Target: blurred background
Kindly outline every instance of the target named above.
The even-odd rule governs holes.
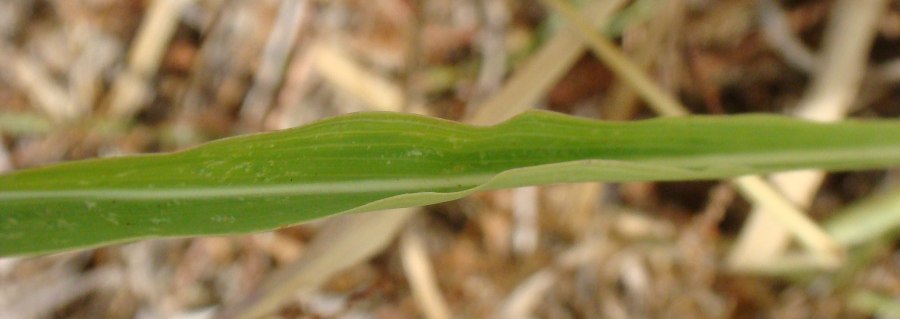
[[[487,192],[458,201],[421,208],[334,218],[255,235],[151,240],[40,257],[0,258],[0,318],[627,318],[900,318],[900,253],[895,226],[851,243],[835,237],[846,249],[836,265],[795,258],[804,252],[792,242],[790,228],[756,216],[756,208],[732,182],[707,181],[670,183],[576,184]],[[340,114],[363,111],[412,112],[477,124],[494,124],[532,107],[593,118],[624,121],[660,115],[568,26],[572,19],[547,6],[560,1],[449,0],[0,0],[0,172],[77,159],[179,150],[221,137],[293,127]],[[779,113],[817,120],[898,117],[900,108],[900,1],[652,0],[582,0],[568,3],[624,53],[628,61],[695,114]],[[810,171],[770,177],[773,186],[827,231],[858,227],[837,218],[848,212],[897,217],[900,179],[897,170],[823,174]]]

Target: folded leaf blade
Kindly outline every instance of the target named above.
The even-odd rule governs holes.
[[[815,124],[774,116],[707,117],[650,120],[630,123],[598,122],[543,112],[530,112],[494,127],[475,127],[408,114],[368,113],[340,117],[289,130],[224,139],[178,153],[80,161],[15,172],[0,176],[0,255],[43,253],[158,236],[187,236],[242,233],[272,229],[340,213],[429,204],[456,199],[480,190],[539,184],[587,181],[661,180],[707,179],[812,167],[834,170],[875,168],[900,165],[900,121],[882,121]]]

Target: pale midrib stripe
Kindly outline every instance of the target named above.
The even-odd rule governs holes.
[[[421,191],[423,189],[430,189],[474,187],[489,181],[493,174],[478,174],[436,178],[412,178],[302,183],[248,186],[202,187],[171,188],[157,189],[96,189],[74,190],[18,191],[0,192],[0,200],[15,200],[61,198],[110,199],[123,200],[199,199],[230,197],[248,197],[290,195],[358,194],[365,193]]]
[[[121,189],[41,190],[0,192],[0,200],[15,200],[65,198],[80,198],[134,200],[197,199],[231,197],[249,197],[291,195],[356,194],[365,193],[390,192],[400,193],[429,191],[445,188],[471,188],[487,183],[503,171],[485,174],[473,174],[443,177],[419,178],[398,178],[296,183],[267,185],[194,187],[149,189]],[[657,157],[642,159],[611,160],[597,159],[603,161],[618,161],[685,169],[695,169],[730,167],[763,167],[767,166],[784,167],[778,170],[813,168],[872,168],[872,163],[895,165],[900,165],[900,148],[890,147],[861,147],[853,149],[827,150],[796,150],[771,152],[729,154],[709,154],[680,157]],[[567,162],[592,161],[589,159],[577,159],[570,161],[525,164],[503,170],[546,169],[546,165],[561,164]]]

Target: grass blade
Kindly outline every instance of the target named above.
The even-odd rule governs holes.
[[[272,229],[340,213],[425,205],[456,199],[481,190],[563,182],[708,179],[813,167],[831,170],[878,168],[900,164],[900,121],[847,122],[838,124],[817,124],[773,116],[699,117],[658,119],[627,123],[599,122],[544,112],[530,112],[493,127],[475,127],[409,114],[367,113],[338,117],[291,130],[225,139],[177,153],[78,161],[0,175],[0,255],[44,253],[159,236],[188,236],[244,233]]]

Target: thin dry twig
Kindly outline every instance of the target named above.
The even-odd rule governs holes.
[[[308,6],[308,0],[282,0],[278,10],[278,15],[261,56],[261,63],[254,75],[253,86],[248,90],[247,95],[240,108],[241,118],[248,125],[256,127],[262,124],[263,119],[271,104],[275,93],[282,81],[288,60],[295,45],[301,30],[301,26]]]
[[[664,91],[649,78],[644,73],[640,68],[633,63],[610,41],[593,30],[592,26],[585,19],[581,18],[573,6],[560,0],[541,0],[542,3],[560,13],[572,25],[575,32],[585,39],[592,52],[605,62],[607,67],[640,94],[657,113],[664,116],[682,116],[690,114],[686,108],[668,93]]]
[[[529,59],[523,66],[516,70],[512,76],[499,91],[492,95],[479,106],[469,110],[468,122],[480,125],[494,124],[502,121],[533,107],[536,102],[556,83],[575,62],[579,55],[585,50],[585,46],[579,36],[571,32],[558,32],[554,37]],[[595,26],[604,25],[612,14],[626,2],[623,0],[614,0],[610,1],[595,1],[587,4],[583,14],[592,18]]]
[[[538,194],[539,188],[535,186],[517,188],[513,192],[513,217],[515,221],[512,234],[512,245],[513,253],[520,255],[529,255],[534,253],[537,248],[539,235],[538,216],[539,196]]]
[[[140,110],[149,99],[152,92],[147,82],[156,75],[168,44],[173,36],[182,11],[192,0],[154,0],[151,5],[146,16],[141,25],[130,50],[127,70],[119,74],[109,95],[109,114],[116,118],[129,119]]]
[[[304,47],[296,50],[288,68],[286,77],[277,99],[277,104],[267,116],[263,127],[268,130],[283,129],[302,125],[323,117],[322,110],[315,108],[298,108],[297,106],[302,104],[312,92],[319,79],[315,76],[314,67],[314,60],[310,50]]]
[[[884,0],[855,1],[849,0],[836,1],[832,10],[831,20],[826,31],[822,56],[822,65],[811,85],[797,107],[796,115],[803,118],[821,121],[836,121],[845,117],[849,107],[857,95],[865,73],[868,60],[868,54],[878,30],[878,23],[890,1]]]
[[[76,104],[75,100],[71,98],[66,89],[55,81],[47,69],[40,63],[31,57],[5,45],[0,42],[0,60],[8,61],[12,63],[0,65],[0,67],[8,67],[15,78],[15,82],[23,91],[27,92],[29,98],[35,106],[55,122],[64,122],[76,119],[83,115],[85,107]]]
[[[423,239],[415,230],[408,229],[400,240],[400,254],[404,272],[410,283],[411,290],[415,300],[425,318],[434,319],[448,319],[452,317],[445,300],[441,295],[440,291],[437,286],[432,264],[431,263]]]
[[[398,86],[366,69],[353,60],[351,56],[335,45],[322,41],[312,45],[312,51],[315,68],[328,82],[336,86],[342,91],[346,92],[363,101],[373,110],[384,111],[399,111],[404,104],[403,92]]]
[[[803,215],[785,213],[794,210],[792,203],[784,200],[782,196],[773,189],[765,186],[766,181],[758,176],[746,176],[733,180],[743,195],[747,198],[758,208],[760,212],[764,212],[778,222],[774,225],[783,226],[796,236],[802,245],[811,251],[822,253],[816,255],[821,258],[821,266],[828,268],[836,268],[843,262],[843,248],[814,222]],[[753,265],[764,265],[772,261],[760,261],[760,264],[753,264],[735,265],[736,268],[753,267]],[[778,207],[787,205],[791,207]],[[772,233],[767,231],[767,235]]]
[[[672,37],[679,31],[677,26],[681,24],[681,16],[683,12],[681,1],[666,1],[665,6],[657,9],[652,20],[647,23],[646,31],[642,39],[641,44],[631,56],[640,69],[647,70],[662,53],[664,47],[667,43],[666,39]],[[615,82],[610,89],[603,106],[609,109],[601,114],[606,114],[610,120],[629,120],[635,112],[636,103],[639,97],[636,93],[627,83]]]
[[[308,247],[303,255],[294,263],[278,270],[270,276],[263,287],[236,305],[222,310],[217,317],[224,318],[257,318],[275,311],[285,302],[297,296],[309,295],[336,274],[371,257],[386,247],[406,222],[414,214],[414,209],[397,209],[356,215],[341,216],[327,220],[327,224]]]
[[[761,0],[757,2],[760,18],[760,24],[763,35],[778,53],[784,58],[785,62],[792,66],[810,73],[814,73],[819,63],[817,58],[814,53],[801,42],[797,37],[793,36],[788,20],[785,13],[778,3],[773,0]]]
[[[408,19],[409,23],[406,42],[405,59],[405,65],[403,74],[404,86],[404,92],[402,110],[408,112],[424,103],[425,98],[422,93],[416,75],[422,67],[424,62],[423,30],[424,28],[425,2],[420,0],[410,2],[412,11]]]
[[[483,25],[479,37],[479,43],[482,58],[481,66],[476,83],[476,92],[469,101],[470,106],[479,104],[494,91],[499,88],[506,72],[507,58],[505,47],[506,28],[509,21],[509,14],[505,3],[501,0],[483,0],[477,2],[479,17]]]

